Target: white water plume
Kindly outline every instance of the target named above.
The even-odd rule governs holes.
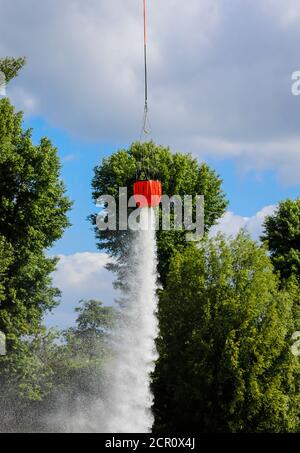
[[[122,273],[124,285],[122,299],[119,304],[117,321],[112,334],[112,358],[107,365],[104,376],[102,396],[92,404],[85,406],[79,397],[76,407],[72,414],[66,414],[63,408],[48,422],[54,431],[58,425],[64,432],[105,433],[146,433],[151,432],[154,419],[152,412],[153,398],[150,386],[151,374],[154,370],[157,354],[155,342],[158,332],[157,307],[157,258],[156,247],[155,214],[154,209],[144,207],[141,211],[139,228],[132,236],[128,260],[125,264],[126,272]]]
[[[155,217],[153,209],[143,208],[141,212],[140,226],[132,243],[126,278],[126,291],[120,311],[120,316],[115,335],[116,355],[109,368],[109,394],[107,399],[108,405],[106,416],[106,424],[105,431],[113,433],[145,433],[150,432],[153,424],[153,417],[151,408],[153,403],[153,398],[150,387],[150,378],[154,368],[157,355],[155,340],[158,332],[156,287],[157,281],[157,261],[155,231]]]

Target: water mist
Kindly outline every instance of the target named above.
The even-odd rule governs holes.
[[[108,373],[110,377],[107,414],[105,432],[130,433],[138,432],[143,433],[150,432],[153,424],[153,417],[151,409],[153,402],[153,398],[150,387],[150,378],[154,368],[157,357],[155,341],[158,332],[156,287],[157,281],[157,261],[155,227],[155,216],[152,208],[142,208],[141,213],[139,228],[135,233],[131,246],[130,256],[126,274],[126,289],[120,309],[118,324],[114,335],[115,357],[110,365]]]
[[[102,433],[146,433],[151,432],[154,419],[152,413],[153,397],[150,386],[151,374],[154,370],[157,354],[155,342],[158,332],[156,284],[157,286],[157,264],[155,218],[155,211],[151,208],[142,208],[140,212],[140,221],[137,231],[133,232],[129,249],[129,253],[125,265],[125,272],[122,271],[123,285],[122,296],[117,307],[117,321],[112,333],[111,344],[112,357],[108,362],[104,373],[102,385],[102,395],[91,404],[85,405],[79,394],[76,406],[72,414],[67,414],[62,405],[60,410],[47,420],[52,431],[59,429],[65,432]]]

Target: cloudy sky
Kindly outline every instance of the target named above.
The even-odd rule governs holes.
[[[291,95],[292,73],[300,69],[299,45],[300,35],[300,0],[164,0],[148,0],[149,30],[149,65],[150,117],[153,139],[158,143],[170,145],[173,150],[190,152],[216,169],[224,180],[224,188],[230,201],[230,208],[218,228],[233,234],[241,227],[247,227],[254,238],[258,237],[262,220],[282,198],[298,196],[300,184],[300,97]],[[121,146],[126,146],[139,137],[143,106],[142,0],[0,0],[0,55],[27,56],[27,66],[7,90],[17,107],[25,112],[25,127],[34,127],[34,138],[37,142],[43,134],[49,136],[58,147],[63,163],[63,175],[70,197],[76,201],[71,216],[73,226],[51,252],[62,256],[55,280],[64,292],[64,302],[53,322],[64,324],[70,317],[70,309],[81,297],[98,297],[109,303],[113,297],[110,277],[104,269],[105,256],[96,253],[94,238],[85,217],[94,210],[90,195],[91,170],[101,159]]]

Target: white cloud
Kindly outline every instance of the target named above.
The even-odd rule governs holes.
[[[224,216],[220,220],[218,224],[212,228],[211,232],[211,236],[214,236],[221,232],[229,236],[236,236],[242,228],[248,231],[253,239],[258,240],[262,232],[262,226],[266,216],[271,215],[274,213],[276,206],[271,205],[265,207],[261,210],[251,217],[243,217],[235,214],[231,212],[226,212]]]
[[[13,100],[16,105],[21,106],[22,110],[25,111],[27,116],[32,115],[39,113],[38,102],[38,98],[34,96],[34,94],[25,89],[21,86],[15,86],[13,92]]]
[[[285,185],[292,185],[300,183],[299,166],[300,168],[300,138],[288,138],[283,140],[259,142],[238,142],[198,137],[193,137],[184,142],[187,146],[195,150],[194,155],[201,158],[206,155],[213,155],[221,158],[225,155],[234,159],[244,173],[254,168],[258,171],[263,171],[272,168],[277,169],[277,174],[280,181]]]
[[[190,151],[204,159],[207,155],[234,158],[244,169],[275,170],[284,183],[295,184],[300,182],[299,132],[300,98],[291,95],[291,74],[300,67],[298,50],[300,6],[298,0],[259,0],[227,2],[220,0],[189,0],[188,6],[175,0],[150,0],[149,5],[149,71],[150,117],[154,139],[177,150]],[[52,124],[80,137],[113,144],[126,143],[138,138],[143,108],[143,80],[142,3],[135,0],[46,0],[42,2],[38,0],[0,0],[0,54],[28,55],[28,65],[19,78],[8,87],[9,92],[19,105],[29,113],[41,115]]]
[[[282,26],[287,27],[293,24],[297,26],[299,25],[300,15],[300,4],[299,0],[261,0],[263,8],[270,14],[277,19]]]
[[[65,155],[62,159],[62,162],[66,163],[71,162],[72,162],[78,159],[78,155],[76,154],[67,154],[69,155]]]
[[[0,22],[0,52],[11,54],[24,54],[28,56],[28,65],[23,74],[14,85],[23,87],[30,98],[34,97],[39,105],[39,113],[55,124],[81,136],[96,139],[106,139],[126,140],[136,138],[140,127],[143,97],[143,84],[142,3],[135,0],[115,0],[111,3],[104,0],[87,0],[83,2],[76,0],[27,0],[26,4],[21,0],[16,0],[12,3],[7,0],[0,0],[1,17]],[[205,0],[189,0],[189,7],[182,9],[176,0],[157,1],[153,0],[149,6],[149,15],[152,20],[152,27],[149,27],[150,48],[153,84],[155,90],[154,79],[157,79],[157,86],[160,91],[159,72],[163,78],[168,77],[169,68],[165,67],[167,54],[186,52],[186,38],[191,25],[198,32],[189,38],[191,48],[196,45],[199,50],[207,45],[207,34],[216,24],[216,0],[212,0],[208,6]],[[20,106],[25,108],[12,86],[10,93]],[[169,53],[168,42],[175,39],[175,44],[171,53]]]
[[[109,261],[108,255],[101,253],[87,253],[78,253],[71,255],[59,255],[60,259],[56,271],[53,276],[53,284],[62,291],[62,301],[59,307],[54,310],[52,314],[48,315],[46,320],[48,325],[57,325],[60,327],[66,327],[73,323],[75,318],[74,309],[78,304],[79,300],[84,299],[94,299],[101,300],[105,305],[109,305],[113,303],[115,295],[112,282],[113,278],[112,274],[104,268]]]

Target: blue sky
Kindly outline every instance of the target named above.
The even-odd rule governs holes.
[[[65,234],[63,238],[52,248],[51,253],[68,255],[83,252],[96,252],[96,246],[93,231],[87,219],[88,215],[97,210],[92,200],[91,193],[91,183],[94,167],[100,163],[102,158],[109,155],[122,145],[100,144],[75,140],[67,133],[58,129],[52,128],[41,118],[29,118],[24,123],[24,127],[33,128],[33,140],[37,144],[42,136],[48,136],[58,149],[62,164],[62,178],[65,183],[69,197],[75,202],[70,215],[72,226]],[[266,206],[275,205],[284,198],[296,198],[299,194],[299,185],[289,185],[279,181],[274,171],[244,171],[239,169],[234,159],[221,159],[207,157],[206,162],[223,178],[223,188],[229,201],[229,210],[242,217],[251,217]]]
[[[299,45],[300,33],[300,1],[293,0],[189,0],[188,5],[177,0],[149,0],[149,85],[152,137],[158,144],[169,145],[173,151],[190,152],[201,161],[207,161],[224,179],[223,187],[230,202],[229,210],[217,229],[233,234],[242,226],[247,227],[255,239],[259,236],[264,215],[272,212],[280,199],[299,197],[300,179],[300,98],[291,94],[292,73],[300,69]],[[72,310],[79,298],[96,297],[110,304],[114,298],[111,277],[104,268],[106,257],[96,250],[93,232],[86,218],[95,208],[91,199],[91,182],[94,167],[103,157],[139,138],[143,106],[143,87],[142,4],[141,0],[25,0],[0,0],[0,55],[27,56],[27,65],[16,80],[8,87],[7,92],[17,107],[25,112],[25,127],[32,127],[36,144],[43,135],[49,137],[58,149],[62,162],[62,177],[74,206],[70,215],[72,226],[50,252],[62,256],[54,281],[63,290],[63,303],[48,323],[65,326],[74,320]]]

